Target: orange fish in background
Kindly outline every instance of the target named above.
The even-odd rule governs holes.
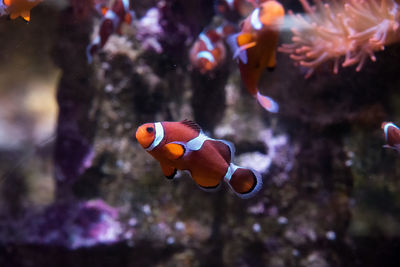
[[[385,138],[387,145],[383,146],[386,148],[390,148],[395,150],[400,153],[400,129],[394,123],[390,122],[383,122],[381,126],[382,129],[384,130]]]
[[[121,35],[121,27],[123,23],[131,24],[134,17],[134,13],[131,8],[130,0],[116,0],[113,5],[111,9],[101,6],[98,8],[103,16],[100,26],[99,33],[97,37],[89,44],[86,50],[87,58],[89,63],[91,63],[93,54],[97,53],[106,43],[111,35],[116,32]]]
[[[223,41],[226,36],[231,34],[235,32],[234,26],[230,24],[224,24],[215,29],[211,29],[201,33],[191,48],[189,53],[189,57],[192,65],[196,68],[203,74],[213,70],[221,64],[225,60],[226,50]]]
[[[235,150],[233,145],[229,142],[222,140],[213,139],[205,135],[197,124],[191,121],[186,120],[179,122],[165,122],[147,123],[140,126],[136,132],[136,138],[142,147],[160,163],[163,173],[167,178],[172,179],[178,170],[188,170],[191,174],[194,181],[204,190],[216,190],[224,179],[237,195],[242,198],[248,198],[253,196],[259,191],[262,186],[262,182],[261,175],[253,170],[246,168],[240,167],[232,163]]]
[[[254,10],[243,22],[241,32],[230,36],[228,42],[233,51],[234,55],[238,62],[242,80],[249,91],[265,109],[271,112],[277,112],[279,108],[278,104],[271,98],[260,94],[258,87],[258,83],[262,73],[266,69],[273,70],[276,64],[276,49],[278,41],[280,27],[283,23],[284,13],[284,8],[279,2],[272,0],[262,2],[259,7]]]
[[[220,63],[224,61],[226,52],[225,47],[220,36],[216,32],[215,30],[209,30],[201,33],[196,41],[191,48],[189,53],[189,57],[192,65],[198,69],[203,74],[212,70],[216,68]]]
[[[11,19],[15,19],[19,17],[22,17],[25,21],[29,22],[30,20],[30,10],[42,1],[43,0],[3,0],[3,3],[6,7],[6,11],[9,15]]]
[[[231,20],[231,21],[235,21],[241,17],[246,16],[252,11],[257,4],[256,5],[256,0],[214,0],[214,8],[216,13],[221,15],[225,18]]]

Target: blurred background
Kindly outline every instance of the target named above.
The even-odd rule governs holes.
[[[88,63],[88,45],[98,37],[104,17],[98,7],[111,7],[116,1],[45,1],[32,8],[29,24],[21,18],[10,20],[7,15],[0,17],[0,60],[0,266],[308,266],[399,266],[400,232],[400,156],[396,151],[382,148],[386,141],[380,124],[384,121],[400,122],[400,106],[399,45],[395,43],[376,53],[377,62],[367,61],[359,73],[352,67],[340,69],[338,74],[332,74],[332,63],[322,64],[309,79],[304,79],[305,69],[294,65],[288,54],[278,53],[275,71],[263,73],[259,85],[260,91],[274,98],[280,104],[280,111],[274,115],[261,108],[242,84],[238,67],[225,43],[226,57],[214,70],[203,72],[190,59],[190,50],[201,32],[224,20],[224,13],[219,14],[215,6],[224,1],[202,0],[148,0],[130,1],[130,8],[135,14],[131,22],[122,24],[120,30],[112,33],[104,46],[92,54],[92,61]],[[157,162],[133,138],[137,127],[145,122],[164,121],[179,121],[184,119],[195,120],[209,136],[232,141],[236,147],[236,164],[251,167],[263,174],[264,186],[256,196],[246,200],[238,198],[225,184],[217,193],[205,192],[198,188],[188,173],[182,172],[172,181],[165,179]],[[254,9],[248,2],[240,14],[226,16],[236,27]],[[304,12],[298,0],[282,0],[285,11]],[[286,28],[280,33],[279,45],[291,42],[292,32]]]

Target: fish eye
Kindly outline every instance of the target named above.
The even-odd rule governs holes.
[[[147,127],[146,130],[148,133],[151,133],[155,130],[151,127]]]

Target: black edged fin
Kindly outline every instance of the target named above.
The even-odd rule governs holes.
[[[182,120],[184,121],[180,121],[180,123],[194,130],[199,133],[201,132],[201,128],[196,122],[186,119]]]
[[[252,187],[247,191],[245,192],[240,192],[240,194],[247,194],[253,191],[257,185],[257,179],[254,175],[253,177],[253,181],[254,179]]]
[[[389,126],[391,127],[388,127],[387,136],[387,140],[389,144],[396,146],[396,145],[400,144],[400,130],[397,128],[393,126]]]
[[[171,166],[167,165],[160,164],[162,169],[162,171],[164,175],[167,179],[171,179],[170,180],[174,178],[177,172],[177,169]]]
[[[267,67],[267,69],[269,72],[273,72],[275,70],[275,66],[271,67]]]
[[[233,173],[231,178],[228,183],[235,193],[239,197],[244,199],[253,197],[261,189],[262,185],[262,178],[260,174],[252,169],[242,168],[238,167]]]
[[[232,162],[234,156],[235,150],[233,144],[227,141],[223,140],[209,140],[224,159],[228,165],[229,164]]]
[[[175,168],[172,174],[168,176],[165,176],[167,179],[172,180],[175,176],[177,173],[177,169]]]
[[[198,185],[203,191],[210,192],[215,192],[219,190],[221,186],[222,183],[218,183],[217,185],[213,186],[204,186]]]

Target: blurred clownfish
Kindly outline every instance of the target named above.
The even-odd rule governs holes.
[[[249,15],[243,23],[241,32],[228,37],[228,42],[234,54],[234,58],[237,58],[239,66],[241,77],[248,90],[258,101],[265,109],[271,112],[277,112],[279,108],[278,104],[270,98],[259,93],[258,88],[258,82],[263,71],[266,68],[273,70],[276,64],[276,48],[279,36],[279,29],[283,22],[284,14],[284,8],[278,1],[271,0],[264,2]]]
[[[213,139],[205,135],[197,124],[191,121],[185,120],[180,122],[164,122],[148,123],[144,124],[137,129],[136,138],[142,147],[156,159],[160,163],[164,175],[169,179],[173,179],[178,170],[188,170],[199,187],[207,191],[215,191],[220,185],[224,179],[237,195],[242,198],[249,198],[255,195],[259,191],[262,186],[262,182],[261,175],[253,170],[237,166],[232,163],[235,150],[233,145],[229,142],[222,140]]]
[[[29,22],[30,20],[30,10],[42,1],[43,0],[3,0],[3,5],[5,6],[5,10],[7,14],[9,14],[10,19],[15,19],[19,17],[22,17],[25,21]]]
[[[228,35],[233,33],[235,29],[232,25],[228,24],[226,25],[222,25],[216,29],[211,29],[207,31],[201,33],[198,38],[195,42],[190,50],[189,55],[190,60],[192,65],[198,69],[199,69],[201,73],[205,73],[215,69],[218,66],[224,61],[226,53],[225,47],[223,43],[223,39]]]
[[[134,17],[134,13],[131,9],[130,0],[116,0],[113,5],[111,9],[104,7],[100,7],[101,12],[103,16],[100,26],[99,34],[88,46],[86,50],[88,62],[91,63],[93,54],[95,54],[99,50],[104,47],[111,34],[116,33],[120,34],[122,22],[129,24],[131,24]]]
[[[384,147],[393,149],[399,152],[400,154],[400,129],[394,123],[390,122],[383,122],[381,126],[381,127],[384,131],[385,137],[385,139],[387,143]]]
[[[232,21],[235,21],[241,17],[246,16],[249,14],[256,5],[256,0],[215,0],[214,4],[215,12],[221,15],[225,18]]]

